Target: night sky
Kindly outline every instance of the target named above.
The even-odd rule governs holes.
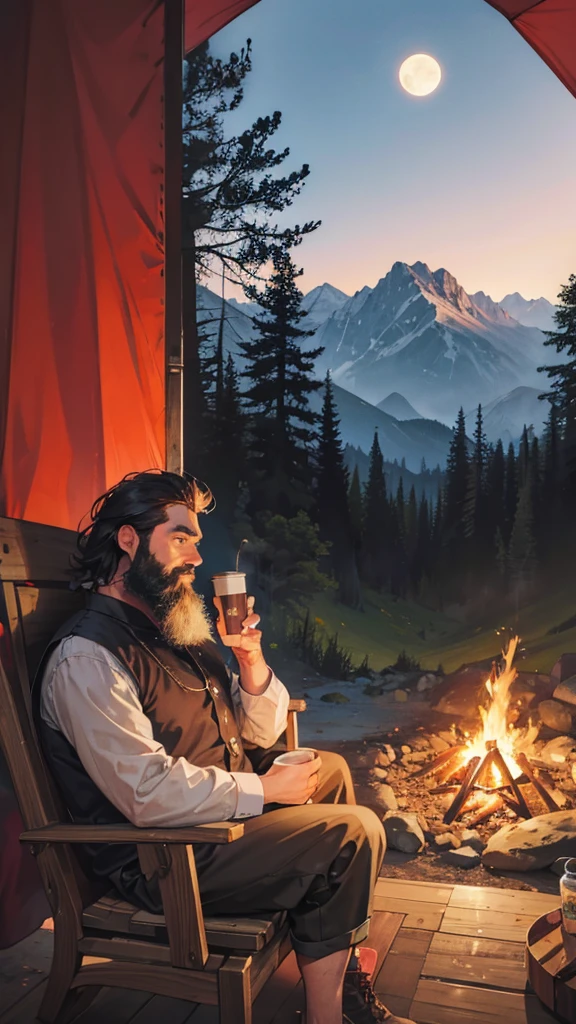
[[[290,210],[286,224],[321,218],[323,225],[298,251],[298,262],[305,268],[304,291],[327,281],[349,293],[384,276],[395,260],[427,262],[434,269],[444,265],[470,293],[482,289],[498,300],[508,292],[519,291],[527,298],[543,295],[553,302],[561,285],[576,268],[576,101],[506,20],[482,0],[263,0],[212,39],[212,49],[222,57],[252,37],[254,69],[247,82],[245,99],[230,124],[237,131],[259,116],[280,109],[283,121],[276,146],[291,146],[287,169],[308,161],[312,171],[303,193]],[[431,53],[442,65],[443,80],[437,92],[425,98],[410,97],[399,86],[397,71],[405,56],[419,52]]]

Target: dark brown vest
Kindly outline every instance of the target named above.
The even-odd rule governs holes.
[[[244,751],[232,704],[230,675],[214,643],[186,649],[172,647],[162,637],[150,619],[129,604],[98,594],[88,596],[86,609],[69,619],[54,637],[43,661],[43,665],[59,642],[68,636],[79,636],[104,646],[120,661],[134,679],[145,713],[152,723],[154,737],[173,757],[183,757],[202,768],[212,765],[228,770],[250,772],[254,769]],[[41,719],[38,713],[42,666],[35,701],[37,724],[46,758],[73,820],[79,823],[108,824],[126,820],[90,779],[74,749],[61,733],[50,728]],[[156,896],[151,894],[140,871],[133,846],[84,846],[85,868],[98,878],[107,877],[124,897],[151,910],[158,909]],[[198,867],[210,857],[212,846],[195,848]]]

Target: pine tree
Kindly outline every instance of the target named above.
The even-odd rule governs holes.
[[[353,541],[357,557],[359,555],[362,543],[363,531],[363,502],[359,476],[358,465],[355,464],[348,495],[348,501]]]
[[[244,398],[251,414],[253,487],[253,497],[257,507],[283,514],[311,506],[312,472],[309,451],[316,438],[315,429],[318,419],[309,406],[309,395],[323,385],[313,377],[314,362],[324,349],[303,350],[302,343],[314,333],[300,325],[307,314],[301,309],[302,295],[295,282],[302,272],[296,269],[287,248],[280,247],[274,251],[272,276],[263,294],[253,288],[247,289],[247,294],[262,307],[263,313],[253,319],[255,338],[238,344],[248,364],[242,374],[249,382]]]
[[[383,458],[376,430],[370,453],[369,472],[364,498],[363,565],[363,576],[368,584],[378,590],[383,588],[389,580],[389,567],[387,563],[387,539],[386,532],[389,525],[389,506],[386,487]]]
[[[551,395],[540,397],[551,397],[556,407],[558,422],[561,432],[566,495],[571,511],[576,505],[576,274],[571,274],[567,284],[562,287],[558,296],[560,303],[555,313],[556,331],[547,333],[545,345],[555,347],[558,353],[564,353],[568,357],[564,363],[540,368],[550,379]]]
[[[504,518],[502,531],[505,543],[508,544],[510,539],[515,518],[518,499],[518,472],[516,455],[513,443],[511,442],[508,448],[506,460],[504,507]]]
[[[514,586],[517,599],[534,584],[537,565],[536,541],[534,531],[533,484],[530,471],[519,493],[518,504],[508,551],[508,559],[511,581]]]
[[[502,538],[505,526],[506,510],[505,504],[506,496],[506,463],[502,441],[499,439],[494,447],[489,453],[486,471],[486,535],[490,544],[494,544],[498,530]]]
[[[446,538],[449,543],[461,546],[464,535],[464,516],[466,499],[468,488],[468,480],[469,460],[464,411],[460,408],[450,447],[447,462],[444,515],[444,526],[446,534]]]
[[[339,421],[330,374],[327,372],[317,452],[317,517],[321,539],[331,545],[329,559],[333,574],[339,585],[339,597],[342,602],[356,608],[361,604],[359,581],[354,548],[352,526],[348,502],[349,476],[344,460]]]
[[[289,149],[275,151],[270,141],[281,125],[280,111],[258,119],[240,135],[230,137],[226,135],[227,115],[242,103],[244,82],[252,67],[250,40],[245,47],[224,61],[212,55],[206,42],[186,56],[183,81],[182,268],[183,274],[184,404],[184,452],[186,468],[195,473],[196,460],[202,449],[202,420],[205,410],[201,385],[200,338],[197,322],[196,286],[199,279],[208,272],[222,268],[228,280],[242,284],[256,277],[278,243],[293,244],[320,225],[314,221],[288,230],[273,223],[277,214],[288,207],[300,192],[309,173],[308,165],[280,177],[273,173],[289,156]]]

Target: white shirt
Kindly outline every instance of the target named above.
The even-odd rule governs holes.
[[[62,640],[49,659],[43,681],[41,699],[41,716],[48,726],[60,731],[76,751],[87,773],[100,790],[132,824],[142,827],[175,827],[259,815],[264,807],[262,780],[255,773],[226,771],[216,766],[205,768],[195,766],[182,757],[174,758],[154,739],[151,722],[144,713],[135,680],[119,660],[100,644],[75,636]],[[286,727],[289,693],[275,675],[261,695],[251,695],[241,688],[237,675],[232,676],[232,697],[241,737],[264,748],[272,746]]]

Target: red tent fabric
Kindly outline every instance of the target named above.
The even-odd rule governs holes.
[[[524,0],[501,0],[497,2],[485,0],[507,18],[534,49],[574,96],[576,96],[576,0],[533,0],[529,3]]]

